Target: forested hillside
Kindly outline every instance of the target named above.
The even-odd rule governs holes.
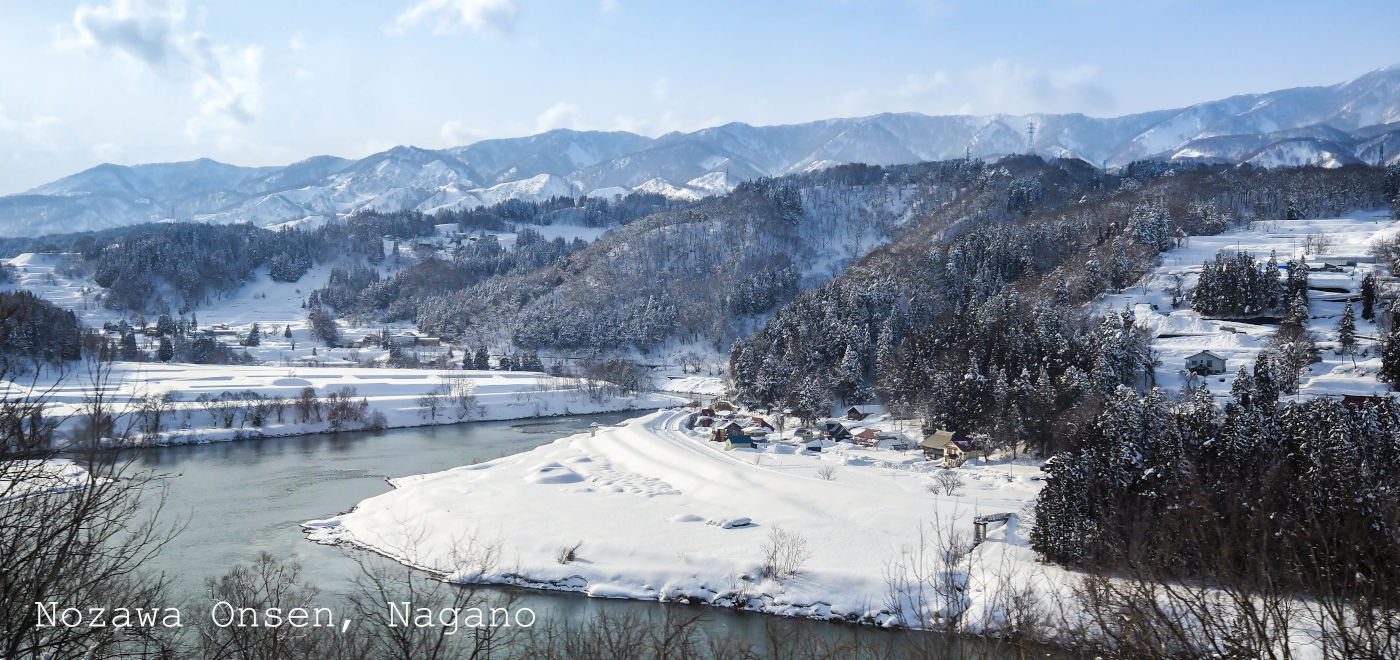
[[[529,349],[551,348],[595,352],[653,348],[666,341],[702,342],[721,350],[753,328],[755,322],[793,298],[799,290],[832,278],[847,261],[903,232],[920,218],[959,199],[979,178],[986,166],[976,161],[953,161],[887,168],[852,166],[743,184],[726,196],[708,199],[685,208],[658,213],[618,229],[593,244],[546,268],[517,276],[490,280],[466,290],[422,300],[416,320],[424,331],[448,337],[493,340],[504,327],[514,345]]]
[[[930,221],[870,255],[833,282],[803,294],[732,351],[731,365],[735,389],[742,400],[814,411],[837,399],[855,403],[877,397],[901,412],[922,414],[928,424],[963,431],[980,431],[1009,446],[1019,437],[1038,450],[1054,450],[1068,431],[1093,415],[1119,384],[1144,385],[1152,382],[1154,362],[1129,313],[1103,319],[1089,319],[1075,307],[1107,290],[1121,290],[1143,273],[1159,252],[1190,235],[1215,234],[1234,224],[1266,217],[1314,217],[1359,208],[1378,208],[1395,198],[1394,179],[1378,168],[1262,170],[1227,169],[1174,172],[1145,164],[1101,186],[1088,174],[1066,203],[1044,199],[1028,212],[1013,208],[1023,189],[1047,189],[1058,168],[1021,162],[993,166],[988,177],[1017,182],[1004,186],[1006,205],[945,210],[961,221]]]
[[[184,313],[216,303],[223,294],[256,282],[259,269],[266,268],[266,276],[280,282],[297,282],[316,262],[341,266],[336,289],[325,296],[347,312],[375,317],[413,319],[414,306],[394,303],[401,297],[413,302],[423,290],[437,292],[460,288],[487,276],[545,265],[568,253],[569,247],[531,238],[528,227],[564,223],[588,227],[617,226],[648,214],[686,205],[657,195],[636,194],[610,201],[584,198],[555,198],[536,203],[512,200],[488,207],[428,214],[406,211],[384,213],[368,211],[313,228],[290,227],[273,230],[244,224],[218,225],[199,223],[152,224],[114,230],[0,240],[0,257],[29,252],[70,253],[64,269],[71,276],[89,276],[102,290],[100,303],[115,310],[143,313]],[[381,284],[374,268],[386,260],[398,244],[434,235],[438,225],[454,225],[462,232],[511,231],[523,224],[528,228],[508,255],[490,240],[470,243],[457,256],[459,261],[472,263],[460,277],[441,276],[441,263],[425,263],[421,272],[402,273],[393,286]],[[365,299],[357,299],[363,288],[373,289]],[[347,281],[360,284],[351,291],[345,290]]]

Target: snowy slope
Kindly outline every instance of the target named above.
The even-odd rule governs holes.
[[[688,199],[725,192],[741,181],[846,163],[894,164],[972,156],[988,158],[1025,151],[1116,166],[1142,157],[1252,163],[1265,166],[1312,164],[1334,167],[1353,162],[1376,162],[1384,144],[1387,161],[1400,160],[1400,67],[1390,67],[1338,85],[1243,95],[1182,108],[1109,118],[1063,115],[926,116],[910,112],[762,127],[736,123],[653,138],[622,132],[556,130],[530,137],[492,140],[437,151],[402,145],[353,162],[323,155],[282,167],[240,167],[207,160],[131,166],[105,164],[16,195],[0,197],[0,235],[31,235],[100,229],[170,219],[274,225],[348,213],[360,208],[433,210],[490,204],[503,199],[536,199],[553,194],[609,196],[635,190]],[[1027,144],[1027,125],[1034,127],[1034,142]]]
[[[1281,262],[1296,257],[1318,264],[1355,262],[1354,266],[1341,265],[1341,272],[1310,272],[1309,330],[1315,334],[1322,358],[1302,379],[1299,395],[1380,394],[1390,389],[1375,377],[1379,367],[1376,323],[1360,318],[1360,303],[1354,303],[1356,326],[1364,356],[1358,355],[1355,360],[1335,353],[1337,326],[1346,304],[1345,298],[1358,296],[1362,279],[1374,271],[1385,287],[1390,276],[1378,271],[1368,246],[1378,238],[1400,234],[1400,225],[1385,212],[1358,213],[1343,218],[1261,221],[1248,228],[1212,236],[1191,236],[1184,246],[1161,254],[1161,265],[1123,293],[1105,296],[1093,304],[1099,314],[1131,307],[1137,324],[1156,335],[1152,345],[1162,362],[1156,369],[1157,384],[1167,389],[1179,389],[1185,381],[1185,358],[1205,349],[1227,360],[1227,373],[1202,380],[1216,396],[1227,396],[1240,366],[1252,367],[1255,357],[1265,348],[1278,326],[1203,318],[1185,303],[1173,310],[1167,290],[1173,274],[1183,275],[1186,290],[1194,287],[1203,262],[1222,252],[1247,251],[1262,260],[1275,250]],[[1302,246],[1309,235],[1325,235],[1331,243],[1324,254],[1307,254]],[[1333,294],[1321,289],[1346,289],[1350,294]]]

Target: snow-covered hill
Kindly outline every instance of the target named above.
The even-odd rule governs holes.
[[[273,225],[332,217],[362,209],[430,211],[486,205],[508,199],[538,200],[555,195],[611,196],[637,190],[690,199],[726,192],[741,181],[852,162],[894,164],[972,156],[988,158],[1029,151],[1049,156],[1078,158],[1112,167],[1145,157],[1214,162],[1248,162],[1263,166],[1313,164],[1331,168],[1354,162],[1400,161],[1400,65],[1339,84],[1237,96],[1183,108],[1107,118],[1066,115],[929,116],[905,113],[760,127],[737,123],[652,138],[624,132],[557,130],[529,137],[489,140],[439,151],[401,145],[354,162],[323,155],[282,167],[238,167],[209,160],[130,166],[105,164],[19,194],[0,197],[0,235],[13,236],[92,230],[170,219]],[[1027,126],[1035,128],[1029,145]]]
[[[1310,273],[1309,329],[1314,333],[1321,351],[1321,361],[1311,365],[1299,384],[1300,396],[1381,395],[1389,388],[1377,379],[1380,363],[1377,340],[1379,333],[1374,322],[1359,317],[1359,302],[1355,310],[1361,353],[1353,358],[1337,354],[1338,324],[1348,300],[1359,300],[1361,282],[1367,274],[1376,273],[1384,288],[1394,285],[1390,274],[1379,271],[1369,247],[1375,240],[1394,237],[1400,228],[1387,212],[1360,212],[1341,218],[1259,221],[1246,228],[1211,236],[1192,236],[1184,245],[1161,254],[1161,264],[1134,285],[1117,294],[1106,295],[1093,304],[1099,314],[1131,308],[1137,324],[1154,334],[1152,345],[1161,361],[1155,372],[1157,384],[1169,390],[1179,390],[1185,381],[1187,357],[1206,350],[1226,360],[1226,373],[1201,380],[1216,396],[1228,396],[1239,366],[1250,366],[1278,329],[1277,324],[1204,318],[1185,302],[1173,309],[1168,292],[1174,274],[1181,276],[1186,291],[1194,288],[1203,263],[1221,252],[1245,251],[1263,260],[1274,250],[1281,261],[1296,257],[1315,267],[1336,263],[1335,269]],[[1306,251],[1309,236],[1327,242],[1324,253]]]

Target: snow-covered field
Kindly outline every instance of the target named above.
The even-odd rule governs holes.
[[[36,495],[58,493],[86,488],[91,484],[99,484],[103,482],[94,480],[88,471],[73,461],[62,458],[48,458],[31,460],[17,460],[0,462],[0,503]]]
[[[437,424],[658,408],[682,402],[680,398],[664,394],[614,395],[589,390],[585,381],[552,377],[538,372],[519,372],[339,367],[302,368],[265,365],[235,366],[116,363],[105,377],[106,412],[114,416],[113,427],[119,434],[129,429],[132,441],[147,444],[175,444],[220,441],[255,435],[292,435],[330,431],[324,420],[296,421],[289,407],[305,388],[312,388],[319,398],[347,387],[368,404],[368,413],[383,413],[385,428]],[[75,428],[89,409],[90,393],[95,390],[91,373],[78,368],[58,383],[50,372],[35,381],[6,383],[5,397],[17,397],[32,391],[42,392],[50,402],[46,415],[69,417],[59,433]],[[219,422],[197,399],[202,395],[215,396],[225,393],[253,393],[264,400],[280,397],[289,405],[282,422],[271,418],[258,427],[238,423],[229,428]],[[463,415],[449,396],[442,396],[438,413],[428,418],[419,403],[423,396],[444,384],[468,387],[471,393],[471,410]],[[168,394],[174,400],[159,433],[137,432],[140,403]],[[364,425],[352,423],[340,430],[354,430]]]
[[[1310,318],[1308,329],[1315,334],[1322,358],[1301,381],[1300,396],[1385,393],[1389,387],[1374,377],[1380,366],[1376,342],[1376,324],[1361,318],[1359,302],[1353,304],[1360,347],[1369,354],[1353,358],[1335,354],[1337,326],[1346,304],[1342,298],[1358,296],[1362,279],[1378,268],[1368,249],[1373,240],[1400,232],[1400,225],[1385,212],[1362,212],[1343,218],[1255,222],[1248,228],[1210,236],[1191,236],[1184,246],[1161,254],[1161,264],[1135,285],[1118,294],[1104,296],[1093,305],[1097,312],[1121,311],[1126,304],[1132,307],[1137,324],[1152,331],[1157,337],[1152,343],[1162,362],[1156,371],[1157,385],[1174,391],[1185,383],[1185,358],[1204,350],[1227,359],[1226,373],[1203,380],[1216,396],[1227,395],[1240,366],[1251,366],[1276,330],[1277,326],[1201,318],[1184,300],[1178,308],[1172,308],[1167,290],[1173,274],[1181,274],[1187,291],[1194,287],[1203,262],[1213,259],[1218,252],[1246,251],[1263,261],[1276,250],[1280,264],[1294,257],[1316,266],[1326,263],[1338,265],[1341,272],[1309,272]],[[1330,245],[1321,253],[1308,253],[1305,248],[1309,236],[1325,235]],[[1350,294],[1333,293],[1322,289],[1346,289]],[[1377,272],[1383,286],[1390,279]]]
[[[782,438],[759,449],[726,449],[707,439],[708,429],[688,429],[688,411],[666,410],[490,462],[394,480],[395,490],[363,502],[349,514],[305,524],[312,540],[357,544],[450,577],[582,592],[592,596],[685,601],[807,617],[843,619],[883,625],[918,624],[939,612],[982,618],[996,573],[1013,567],[1025,576],[1048,569],[1036,565],[1018,516],[1038,493],[1040,472],[1035,462],[971,461],[957,471],[966,483],[955,496],[929,490],[941,469],[916,450],[865,449],[842,443],[813,454]],[[993,528],[987,541],[957,561],[963,575],[951,578],[970,587],[967,598],[951,603],[925,602],[922,617],[894,606],[889,596],[893,569],[919,554],[936,555],[929,526],[955,530],[964,537],[955,545],[958,555],[968,550],[974,515],[1013,513],[1010,523]],[[810,554],[794,578],[764,577],[764,546],[778,529],[801,538]],[[480,552],[487,546],[499,547],[499,561],[478,576]],[[911,573],[893,580],[909,590],[924,588]],[[578,545],[575,559],[561,563],[560,550]]]

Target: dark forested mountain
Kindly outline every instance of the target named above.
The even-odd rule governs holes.
[[[1217,233],[1235,223],[1258,217],[1307,217],[1382,206],[1393,199],[1384,170],[1368,167],[1281,170],[1203,169],[1172,173],[1147,162],[1127,168],[1132,176],[1104,178],[1072,163],[1040,165],[1037,158],[1022,158],[986,168],[977,185],[988,193],[969,196],[942,209],[928,222],[873,253],[828,284],[799,295],[760,330],[734,346],[731,363],[734,386],[743,401],[789,406],[799,412],[825,409],[832,400],[863,401],[875,395],[898,410],[921,413],[930,424],[955,430],[988,432],[994,440],[1022,437],[1039,449],[1054,447],[1077,421],[1060,413],[1092,416],[1098,405],[1119,386],[1151,383],[1153,360],[1128,311],[1102,319],[1088,318],[1074,307],[1106,290],[1121,290],[1141,275],[1178,236]],[[1287,291],[1263,293],[1271,300]]]
[[[652,348],[667,340],[697,341],[722,349],[773,310],[791,300],[800,289],[829,279],[854,257],[904,231],[912,220],[957,200],[978,178],[985,167],[980,161],[955,161],[886,168],[854,165],[808,174],[758,180],[738,186],[732,193],[652,215],[612,231],[598,241],[542,269],[485,281],[468,289],[422,299],[417,306],[417,322],[424,331],[452,338],[507,339],[525,349],[550,348],[594,352]]]
[[[530,137],[483,141],[468,146],[437,150],[401,146],[354,161],[320,155],[285,167],[237,167],[208,160],[131,166],[105,164],[20,194],[0,197],[0,235],[17,236],[92,230],[166,220],[249,223],[260,226],[332,218],[361,210],[430,212],[490,205],[510,199],[541,201],[551,197],[610,196],[632,192],[654,192],[685,199],[725,192],[743,181],[809,171],[842,163],[903,164],[963,157],[994,159],[1012,153],[1032,153],[1117,167],[1140,159],[1242,163],[1273,167],[1312,164],[1328,167],[1400,157],[1400,67],[1391,67],[1340,84],[1242,95],[1183,108],[1107,118],[1066,115],[929,116],[907,113],[761,127],[738,123],[650,138],[629,133],[558,130]]]

